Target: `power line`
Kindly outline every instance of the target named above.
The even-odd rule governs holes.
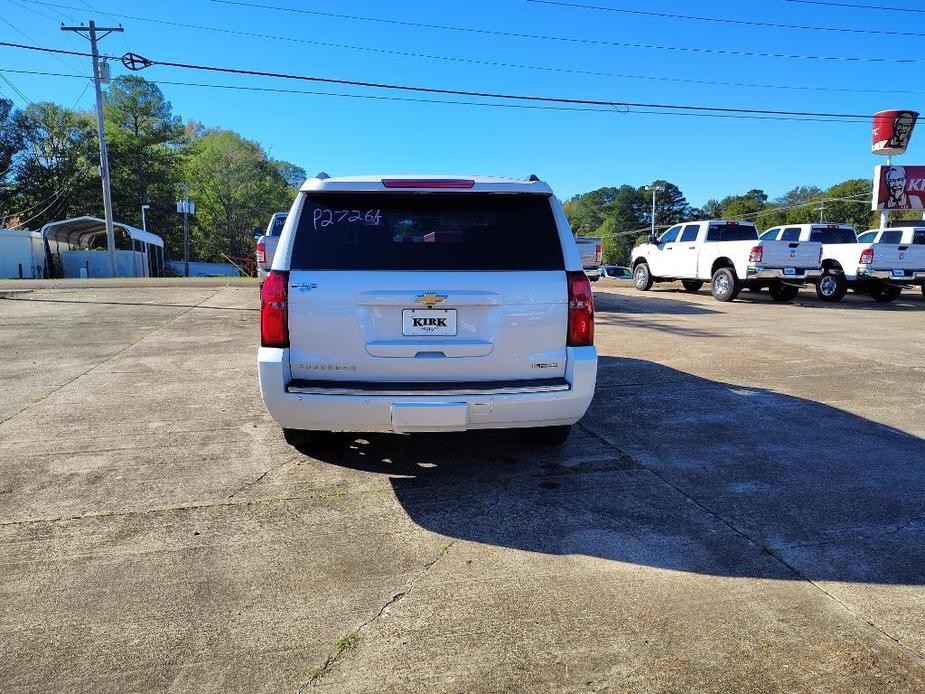
[[[694,112],[803,117],[808,118],[869,120],[869,114],[857,114],[793,111],[747,108],[637,102],[618,100],[587,99],[501,93],[406,85],[359,80],[353,80],[225,67],[157,60],[148,60],[149,65],[179,68],[201,71],[273,78],[395,91],[506,100],[521,102],[583,106],[602,106],[616,108],[639,108]],[[45,52],[74,54],[76,52],[0,41],[0,46]]]
[[[678,112],[648,110],[644,111],[618,111],[613,108],[591,107],[576,107],[502,103],[481,101],[477,102],[467,101],[362,94],[249,86],[163,80],[148,80],[151,84],[210,88],[267,93],[293,94],[381,101],[423,103],[548,111],[583,112],[605,113],[611,115],[660,115],[689,117],[736,118],[755,120],[768,120],[857,124],[858,120],[840,119],[802,118],[798,117]],[[22,74],[87,79],[81,75],[0,68],[0,73]]]
[[[904,7],[891,7],[851,3],[834,2],[818,0],[786,0],[784,1],[795,3],[834,7],[842,8],[859,9],[878,10],[894,12],[920,13],[925,15],[925,9],[920,9]]]
[[[322,47],[369,52],[382,55],[389,55],[494,67],[522,69],[625,79],[656,81],[677,84],[689,84],[730,87],[844,93],[866,93],[925,94],[925,91],[910,90],[866,89],[856,88],[734,82],[619,73],[562,67],[513,63],[467,57],[425,54],[402,50],[317,41],[308,39],[186,23],[170,20],[126,14],[102,13],[119,19],[149,22],[164,25],[267,40],[282,41]],[[49,3],[38,0],[23,0],[39,4],[76,9],[72,6]]]
[[[576,9],[599,11],[628,15],[680,20],[720,23],[721,24],[767,28],[801,30],[842,33],[875,35],[895,37],[909,37],[920,38],[925,37],[925,33],[890,30],[862,29],[813,25],[787,24],[774,22],[688,15],[660,12],[624,9],[605,6],[591,5],[569,2],[562,0],[526,0],[527,2]]]
[[[240,0],[208,0],[214,3],[299,14],[412,27],[472,33],[510,38],[521,38],[616,47],[717,55],[834,61],[881,63],[900,63],[905,64],[923,62],[921,58],[879,58],[848,56],[829,56],[773,53],[713,48],[698,48],[622,42],[606,40],[534,34],[417,22],[413,21],[370,17],[247,2]]]

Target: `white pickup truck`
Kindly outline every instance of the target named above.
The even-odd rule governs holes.
[[[712,294],[718,301],[732,301],[743,288],[758,289],[767,287],[771,296],[778,301],[792,301],[807,280],[813,282],[820,276],[821,244],[812,242],[759,240],[757,230],[753,223],[722,220],[709,220],[683,223],[670,228],[659,237],[633,249],[632,260],[634,283],[638,290],[649,290],[654,282],[681,280],[685,290],[689,292],[698,291],[706,281],[710,281]]]
[[[822,266],[823,273],[816,283],[817,296],[823,301],[836,302],[841,300],[849,288],[869,295],[878,302],[889,302],[895,300],[905,286],[925,284],[925,229],[899,228],[872,230],[857,236],[853,226],[834,224],[801,224],[776,227],[762,233],[762,240],[782,240],[817,241],[823,244]]]
[[[600,238],[594,237],[575,236],[575,240],[578,248],[581,259],[584,272],[592,282],[597,281],[600,277],[600,268],[602,261],[602,246]]]
[[[272,217],[264,234],[256,239],[256,262],[258,279],[262,282],[266,277],[272,264],[278,242],[287,217],[288,212],[275,212]]]

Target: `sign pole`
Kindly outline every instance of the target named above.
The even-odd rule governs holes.
[[[888,228],[889,224],[890,214],[889,209],[883,208],[880,213],[880,223],[879,227],[882,229]],[[892,155],[887,156],[887,165],[888,167],[892,165]]]

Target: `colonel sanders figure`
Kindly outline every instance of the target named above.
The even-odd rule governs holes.
[[[906,189],[907,178],[905,168],[900,166],[892,166],[887,169],[885,175],[885,180],[888,196],[883,206],[884,209],[923,209],[923,203],[919,196],[907,194]]]
[[[893,135],[887,144],[887,148],[898,148],[905,149],[908,145],[908,141],[916,122],[916,114],[908,111],[902,111],[897,114],[893,122]]]

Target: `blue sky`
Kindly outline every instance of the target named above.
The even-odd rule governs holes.
[[[60,21],[122,22],[126,33],[105,38],[102,49],[119,55],[129,49],[152,59],[458,89],[599,99],[865,114],[893,107],[923,110],[922,64],[905,65],[720,55],[496,36],[273,11],[200,0],[125,3],[112,0],[61,0],[54,5],[26,0],[0,0],[0,40],[85,50],[86,41],[58,29]],[[496,108],[241,91],[163,84],[162,89],[180,116],[237,131],[263,145],[272,156],[335,175],[366,173],[469,173],[523,177],[532,172],[547,180],[562,198],[607,185],[643,185],[659,177],[678,184],[692,204],[760,187],[775,197],[798,185],[827,186],[850,177],[870,177],[878,158],[870,154],[870,124],[743,120],[611,112],[597,113]],[[345,14],[493,30],[667,46],[829,56],[920,57],[922,39],[755,27],[626,15],[536,4],[520,0],[468,0],[464,2],[387,2],[368,0],[253,0],[257,3]],[[641,0],[574,0],[588,4],[691,15],[882,30],[925,31],[925,14],[836,8],[774,0],[645,3]],[[369,94],[370,90],[152,67],[141,74],[152,80]],[[93,95],[80,79],[5,73],[26,97],[91,108]],[[54,57],[0,47],[0,68],[89,74],[89,58]],[[266,34],[295,40],[250,37],[146,21],[141,18]],[[737,87],[666,80],[756,83],[817,89]],[[317,45],[321,43],[457,58],[448,60]],[[904,160],[914,163],[925,136],[919,133]],[[0,81],[0,92],[21,102],[7,84]],[[488,65],[484,62],[515,64],[532,68]],[[125,71],[115,63],[113,76]]]

